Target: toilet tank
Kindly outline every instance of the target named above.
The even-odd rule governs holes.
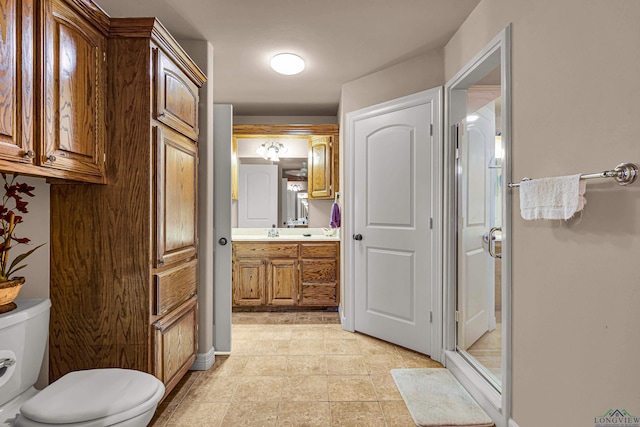
[[[16,397],[34,385],[37,380],[43,359],[48,336],[49,315],[51,303],[49,299],[24,299],[15,301],[17,308],[7,313],[0,314],[0,360],[9,359],[16,361],[11,366],[0,368],[0,406]]]

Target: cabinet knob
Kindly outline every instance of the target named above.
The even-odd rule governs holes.
[[[49,155],[45,158],[50,162],[52,162],[52,163],[56,161],[56,156],[54,155]]]
[[[223,246],[227,244],[228,242],[226,238],[223,237],[219,239],[219,244]]]
[[[29,150],[25,152],[25,157],[32,159],[35,157],[35,152],[33,150]]]

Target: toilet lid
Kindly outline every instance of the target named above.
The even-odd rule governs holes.
[[[53,424],[75,423],[102,418],[129,410],[142,404],[153,397],[162,383],[152,375],[139,371],[113,368],[78,371],[68,373],[47,387],[22,405],[21,410],[22,415],[34,421]]]

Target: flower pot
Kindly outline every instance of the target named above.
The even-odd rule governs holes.
[[[19,277],[0,283],[0,308],[8,308],[6,306],[13,303],[25,281],[25,277]]]

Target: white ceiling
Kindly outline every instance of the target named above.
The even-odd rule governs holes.
[[[341,85],[436,48],[444,46],[480,0],[153,0],[95,0],[112,17],[156,16],[177,39],[198,39],[210,41],[214,48],[214,102],[233,104],[235,115],[337,115]],[[282,76],[269,69],[270,57],[279,52],[297,53],[306,60],[306,69],[297,76]]]

